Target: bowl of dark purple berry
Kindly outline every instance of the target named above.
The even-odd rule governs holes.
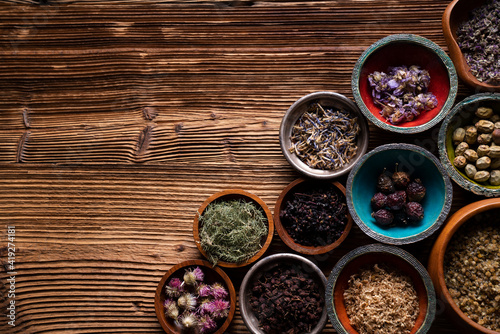
[[[500,92],[500,38],[498,33],[500,10],[500,0],[454,0],[449,4],[444,13],[442,19],[443,31],[450,55],[459,76],[466,84],[477,92]]]
[[[256,334],[281,333],[309,333],[314,334],[321,333],[327,321],[327,314],[325,304],[326,278],[320,269],[311,261],[297,254],[279,253],[264,258],[257,262],[246,274],[239,289],[239,304],[242,317],[246,326],[251,333]]]
[[[338,182],[328,182],[311,179],[300,178],[292,182],[282,191],[275,205],[274,217],[276,230],[285,244],[293,250],[306,255],[314,255],[327,253],[339,246],[346,238],[352,226],[352,219],[348,211],[344,186]]]
[[[225,332],[232,320],[236,307],[236,292],[230,279],[224,271],[218,267],[214,267],[210,262],[203,260],[188,260],[174,266],[163,276],[158,285],[155,295],[155,312],[160,323],[165,332],[170,334],[193,333],[210,333],[221,334]]]
[[[346,188],[348,209],[354,221],[367,235],[380,242],[397,245],[413,243],[422,240],[437,231],[446,218],[450,210],[452,201],[452,185],[445,169],[434,155],[421,147],[410,144],[387,144],[378,147],[366,154],[353,168],[348,177]]]
[[[441,121],[453,105],[457,92],[458,81],[456,72],[452,61],[438,45],[431,41],[418,35],[406,34],[398,34],[388,36],[374,43],[360,56],[353,70],[351,84],[354,98],[362,113],[375,125],[385,130],[405,134],[422,132],[429,129]]]
[[[420,262],[411,254],[397,247],[379,244],[373,244],[356,248],[340,259],[334,267],[328,279],[325,298],[329,319],[338,334],[357,334],[366,333],[389,334],[426,334],[429,330],[436,315],[436,299],[434,287],[431,278]]]
[[[334,92],[315,92],[298,99],[286,112],[281,122],[279,135],[281,150],[286,159],[295,170],[307,177],[325,180],[332,179],[347,174],[354,164],[367,151],[369,134],[368,125],[363,115],[355,103],[345,96]]]

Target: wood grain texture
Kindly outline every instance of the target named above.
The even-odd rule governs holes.
[[[236,1],[133,1],[13,0],[0,2],[0,230],[0,259],[5,270],[0,271],[0,333],[162,333],[154,311],[154,292],[161,277],[172,266],[184,260],[201,258],[192,237],[192,223],[196,210],[207,197],[223,189],[240,188],[260,196],[272,211],[282,188],[298,177],[281,154],[278,138],[280,119],[295,99],[317,90],[335,91],[352,98],[350,83],[351,70],[361,53],[376,40],[394,33],[416,33],[432,40],[446,50],[440,19],[448,1],[438,0]],[[16,327],[7,325],[7,228],[10,224],[16,226]],[[437,153],[437,127],[418,135],[400,136],[384,132],[370,125],[370,149],[387,142],[415,143]],[[345,242],[328,255],[311,257],[327,275],[340,257],[357,246],[374,242],[354,226]],[[434,236],[425,241],[405,247],[425,264]],[[459,333],[440,311],[431,333]],[[455,186],[452,212],[477,198]],[[247,333],[238,308],[229,333]],[[246,269],[225,269],[237,289]],[[268,254],[290,250],[275,235]],[[472,93],[460,83],[458,100]],[[330,323],[324,333],[333,333]]]

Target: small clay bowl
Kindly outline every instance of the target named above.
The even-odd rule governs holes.
[[[165,288],[171,278],[180,278],[181,280],[186,270],[198,267],[205,273],[204,283],[211,284],[218,282],[222,284],[227,290],[229,294],[230,307],[228,316],[220,325],[215,334],[223,334],[230,324],[234,315],[236,307],[236,292],[230,279],[224,271],[217,267],[213,267],[208,261],[202,260],[188,260],[173,266],[161,279],[156,290],[155,297],[155,311],[158,319],[162,327],[166,333],[175,334],[179,334],[183,332],[175,325],[174,321],[166,316],[165,313],[164,303],[166,298]]]
[[[346,214],[347,220],[343,233],[335,242],[321,246],[306,246],[295,242],[281,222],[280,213],[285,207],[287,202],[291,200],[294,193],[299,192],[317,187],[323,187],[326,182],[300,178],[289,184],[281,193],[275,205],[274,218],[275,227],[280,237],[285,244],[293,250],[303,254],[310,255],[324,254],[338,247],[346,238],[352,226],[353,221],[349,213]],[[338,182],[331,182],[331,186],[335,188],[340,193],[345,197],[346,192],[344,186]]]
[[[418,133],[429,129],[441,121],[452,107],[457,93],[457,76],[452,61],[438,45],[431,41],[418,35],[406,34],[398,34],[388,36],[372,44],[359,58],[353,69],[351,85],[355,100],[361,111],[366,117],[378,127],[388,131],[406,134]],[[418,65],[429,72],[431,80],[428,90],[436,96],[438,104],[435,108],[429,111],[424,111],[412,121],[394,125],[389,122],[380,114],[381,108],[374,104],[371,88],[368,81],[368,76],[375,71],[387,73],[389,67]]]
[[[461,187],[478,195],[489,197],[496,197],[500,196],[500,186],[493,186],[486,183],[479,183],[468,177],[464,172],[453,165],[453,161],[455,157],[455,150],[452,139],[455,129],[469,125],[473,125],[475,116],[474,113],[478,107],[491,107],[500,116],[500,93],[482,93],[467,97],[456,105],[445,118],[441,125],[438,137],[438,144],[440,160],[451,178],[454,181]]]
[[[208,259],[207,253],[206,252],[201,245],[199,233],[200,225],[199,218],[210,203],[214,202],[236,200],[242,200],[251,202],[261,209],[267,219],[268,235],[261,240],[262,248],[252,257],[245,261],[237,263],[220,261],[216,264],[222,267],[233,268],[242,267],[251,264],[261,257],[267,250],[272,240],[274,233],[274,224],[272,214],[265,202],[255,195],[246,191],[239,189],[229,189],[217,193],[211,196],[204,201],[198,210],[195,216],[193,226],[193,233],[195,242],[199,250],[204,257]]]
[[[357,334],[357,332],[350,323],[346,310],[344,299],[344,292],[348,287],[348,281],[351,276],[358,273],[361,268],[378,264],[385,264],[398,269],[411,278],[418,297],[419,305],[419,313],[410,334],[424,334],[429,330],[435,317],[436,309],[436,300],[434,287],[431,279],[426,270],[418,260],[411,254],[397,247],[378,244],[373,244],[356,248],[347,254],[337,262],[328,278],[327,289],[325,297],[329,319],[337,333],[342,334]]]
[[[459,77],[466,85],[475,90],[475,92],[500,92],[500,85],[493,85],[481,82],[470,72],[470,68],[466,61],[464,56],[457,42],[457,30],[460,24],[468,20],[473,9],[481,6],[487,3],[487,0],[455,0],[450,2],[444,12],[442,19],[442,26],[445,39],[450,56],[454,64]]]
[[[444,259],[448,245],[459,228],[474,216],[482,214],[491,210],[500,210],[500,198],[495,198],[478,201],[470,204],[460,209],[449,218],[440,234],[433,245],[429,258],[428,267],[428,271],[434,283],[438,298],[445,303],[444,310],[452,321],[458,325],[467,333],[499,334],[499,332],[488,329],[475,322],[465,315],[455,303],[452,298],[445,282],[444,271]]]
[[[418,146],[410,144],[387,144],[378,147],[368,153],[354,166],[349,175],[346,187],[348,209],[355,223],[369,236],[378,241],[389,244],[397,245],[413,243],[424,239],[438,230],[448,215],[452,201],[452,187],[451,182],[445,170],[437,158],[430,152]],[[421,203],[424,210],[424,217],[420,222],[406,225],[400,225],[388,227],[379,226],[371,215],[373,211],[371,205],[371,199],[377,191],[376,185],[378,177],[386,167],[389,172],[394,172],[396,162],[399,170],[408,172],[412,180],[419,178],[426,188],[426,194]]]
[[[278,253],[264,258],[257,262],[245,275],[239,290],[239,304],[241,315],[246,326],[250,333],[257,334],[266,334],[259,327],[259,322],[250,305],[250,301],[252,284],[261,277],[263,273],[281,264],[288,264],[298,266],[313,279],[319,285],[320,295],[326,292],[326,278],[321,270],[311,261],[297,254],[283,253]],[[308,334],[316,334],[321,333],[327,322],[327,314],[326,307],[324,307],[320,320],[311,330]]]
[[[307,177],[324,180],[332,179],[347,174],[355,163],[367,151],[369,135],[368,124],[359,109],[354,102],[345,96],[334,92],[315,92],[300,98],[287,110],[281,122],[279,136],[280,144],[282,152],[289,164],[297,171]],[[350,162],[335,170],[323,170],[309,167],[306,163],[301,160],[294,154],[289,151],[291,144],[291,136],[293,127],[299,119],[308,109],[310,104],[315,101],[319,102],[323,107],[345,110],[358,119],[358,123],[360,127],[360,131],[357,137],[357,150],[355,155]]]

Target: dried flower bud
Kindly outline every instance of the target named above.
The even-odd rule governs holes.
[[[486,169],[490,167],[491,163],[491,159],[487,156],[484,156],[480,158],[476,161],[476,168],[479,169]]]
[[[204,277],[204,274],[202,270],[198,267],[195,268],[190,270],[186,270],[186,273],[185,273],[183,278],[185,283],[189,285],[196,285],[198,281],[203,281]]]
[[[459,143],[455,149],[455,156],[459,156],[464,154],[467,149],[469,149],[469,145],[465,142],[461,142],[460,145]]]
[[[490,146],[486,145],[480,145],[479,147],[478,145],[477,151],[478,157],[482,157],[488,154],[490,150]]]
[[[217,325],[215,321],[208,315],[204,315],[198,319],[198,324],[200,329],[200,333],[204,334],[205,333],[209,333],[213,332],[217,329]]]
[[[500,185],[500,170],[492,170],[490,173],[489,183],[494,186],[496,186]]]
[[[473,176],[474,181],[479,182],[485,182],[489,179],[490,175],[491,174],[487,171],[479,171]]]
[[[211,295],[216,299],[224,299],[228,297],[228,293],[227,291],[222,284],[218,283],[214,283],[211,288]]]
[[[179,319],[179,323],[185,328],[193,328],[198,325],[198,321],[194,313],[189,312],[185,312],[187,313],[182,314],[180,318]]]
[[[465,141],[467,143],[470,145],[474,144],[476,142],[477,138],[477,130],[474,126],[470,126],[466,128]]]
[[[465,158],[469,161],[474,162],[478,159],[478,155],[477,152],[471,149],[467,149],[464,153]]]
[[[453,165],[458,168],[463,168],[465,167],[467,163],[467,159],[463,156],[456,156],[453,161]]]
[[[481,120],[475,124],[475,126],[479,132],[484,133],[489,133],[493,132],[494,128],[494,123],[490,122],[492,121],[485,120]]]
[[[184,288],[182,282],[179,278],[172,278],[166,286],[165,289],[167,296],[172,297],[178,297],[184,290]]]
[[[492,140],[492,134],[480,134],[477,139],[477,143],[481,145],[485,144],[489,144]]]
[[[197,300],[197,299],[193,294],[189,293],[184,293],[178,298],[177,303],[180,308],[188,310],[192,310],[196,308]]]
[[[165,315],[170,318],[176,320],[179,315],[179,310],[175,301],[171,299],[166,299],[164,303]]]
[[[484,107],[480,107],[476,110],[475,115],[477,116],[484,119],[487,119],[493,116],[493,110],[492,108]]]
[[[455,145],[457,145],[462,142],[464,141],[465,135],[465,129],[461,128],[458,128],[453,132],[452,139]]]
[[[488,154],[489,157],[492,158],[500,158],[500,146],[496,146],[492,145],[491,147],[490,145],[490,150]]]
[[[199,297],[207,297],[211,295],[211,287],[203,283],[196,288]]]
[[[475,166],[471,164],[467,164],[465,167],[465,172],[468,177],[472,179],[474,178],[474,176],[477,172],[477,170]]]

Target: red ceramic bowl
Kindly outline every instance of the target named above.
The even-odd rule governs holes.
[[[477,92],[500,92],[500,85],[492,85],[481,82],[471,73],[468,65],[457,42],[457,37],[456,33],[458,28],[461,23],[469,19],[469,15],[474,8],[481,6],[487,3],[487,0],[453,0],[447,7],[442,18],[442,26],[445,39],[449,50],[450,56],[456,68],[458,75],[464,82],[466,84]]]
[[[166,317],[164,305],[166,295],[165,292],[165,287],[172,277],[182,278],[187,269],[193,269],[199,266],[205,275],[204,283],[211,284],[218,282],[225,286],[229,294],[230,307],[228,316],[220,325],[220,326],[214,334],[223,334],[230,324],[234,315],[236,307],[236,293],[233,285],[227,274],[218,267],[213,267],[208,261],[202,260],[188,260],[173,266],[161,279],[156,290],[155,297],[155,312],[160,323],[165,332],[171,334],[180,334],[182,333],[179,328],[175,325],[173,320]]]
[[[354,98],[360,109],[367,118],[377,126],[383,129],[400,133],[417,133],[427,130],[441,121],[453,105],[457,92],[457,76],[452,61],[440,47],[431,41],[420,36],[408,34],[399,34],[386,37],[371,45],[359,58],[354,68],[351,81]],[[417,65],[429,72],[431,80],[428,91],[436,96],[438,103],[437,107],[429,111],[425,111],[412,121],[394,125],[390,123],[380,114],[381,108],[373,104],[372,91],[368,81],[368,76],[375,71],[388,72],[388,67]]]

